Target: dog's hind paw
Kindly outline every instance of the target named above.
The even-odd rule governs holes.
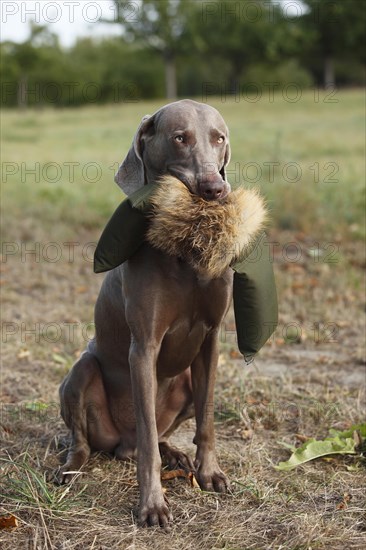
[[[166,442],[160,442],[159,445],[159,449],[162,460],[163,465],[167,466],[172,470],[182,468],[189,472],[194,472],[195,468],[192,459],[187,454],[175,447],[171,446]]]
[[[77,470],[72,469],[67,467],[62,467],[64,468],[61,468],[55,472],[55,482],[59,485],[66,485],[70,483],[73,479],[80,475],[82,475],[82,473],[79,469]]]

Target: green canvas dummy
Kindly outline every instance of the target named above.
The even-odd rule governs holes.
[[[148,208],[148,199],[155,187],[155,184],[148,184],[143,187],[123,201],[118,207],[107,224],[99,240],[94,256],[94,272],[99,273],[111,270],[124,262],[135,253],[145,240],[145,236],[148,225],[148,221],[143,211]]]
[[[277,296],[272,263],[270,257],[265,235],[262,231],[259,236],[240,258],[231,263],[230,267],[234,270],[233,298],[238,346],[246,361],[250,362],[276,329],[278,315],[277,304]],[[115,211],[104,230],[98,243],[94,257],[94,269],[95,273],[105,272],[114,268],[126,261],[135,253],[145,240],[149,222],[147,215],[150,205],[150,199],[157,188],[157,184],[147,184],[124,200]]]

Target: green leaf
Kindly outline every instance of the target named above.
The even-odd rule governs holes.
[[[366,423],[362,424],[352,425],[348,430],[342,431],[337,430],[333,428],[329,430],[329,434],[333,437],[339,436],[341,438],[348,438],[353,437],[353,433],[356,431],[359,432],[359,433],[362,438],[366,438]]]
[[[307,441],[300,447],[294,451],[288,461],[281,462],[274,468],[284,471],[288,471],[311,460],[329,455],[338,454],[362,454],[365,445],[366,431],[366,424],[359,424],[351,426],[348,430],[340,431],[333,428],[329,430],[329,436],[323,440],[316,440],[312,438]],[[289,444],[282,443],[282,445],[293,450]]]
[[[355,442],[353,438],[342,438],[337,436],[332,438],[328,438],[322,441],[318,441],[314,439],[311,439],[306,442],[292,454],[288,461],[281,462],[275,467],[277,470],[288,471],[302,464],[320,457],[335,454],[356,454],[355,447]]]
[[[57,363],[61,364],[65,364],[67,362],[66,358],[56,353],[55,352],[52,356],[53,360]]]
[[[296,447],[295,445],[284,442],[278,441],[278,444],[290,451],[294,452],[296,451]]]
[[[49,404],[37,401],[33,401],[35,402],[30,402],[25,404],[25,409],[31,411],[40,412],[38,411],[46,410],[49,406]]]

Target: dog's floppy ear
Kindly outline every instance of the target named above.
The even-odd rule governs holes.
[[[231,151],[229,141],[226,146],[224,158],[224,163],[219,173],[222,177],[224,181],[227,181],[226,176],[226,171],[225,169],[228,164],[230,160],[231,155]]]
[[[145,115],[142,120],[135,134],[132,145],[126,157],[121,164],[115,176],[115,181],[124,192],[127,195],[131,195],[145,184],[145,169],[142,157],[141,136],[150,124],[152,117],[149,115]]]

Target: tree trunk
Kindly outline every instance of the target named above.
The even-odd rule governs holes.
[[[25,109],[27,106],[27,77],[24,75],[22,75],[19,80],[18,83],[17,99],[18,107],[21,109]]]
[[[329,56],[324,59],[324,85],[325,89],[332,88],[336,87],[335,86],[335,82],[334,65],[334,59]]]
[[[164,56],[165,68],[165,73],[166,95],[167,99],[172,100],[177,100],[177,89],[176,66],[176,61],[174,55],[167,54]]]

